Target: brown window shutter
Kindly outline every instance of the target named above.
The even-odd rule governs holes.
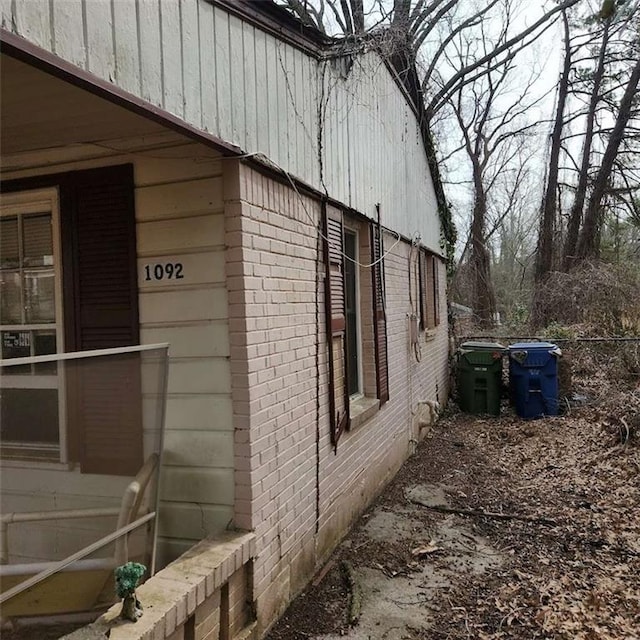
[[[68,403],[71,408],[69,424],[75,426],[76,457],[82,473],[90,473],[131,476],[136,474],[143,462],[140,359],[139,353],[116,356],[105,356],[78,361],[74,367],[67,390]]]
[[[343,253],[344,244],[343,235],[344,230],[342,216],[334,212],[326,216],[327,240],[328,253],[327,260],[331,306],[331,324],[330,329],[333,336],[345,331],[345,299]]]
[[[342,212],[330,208],[324,205],[324,233],[325,285],[325,298],[327,325],[327,335],[329,362],[329,379],[330,391],[329,396],[331,437],[332,443],[336,448],[340,437],[349,424],[349,400],[347,380],[346,334],[345,307],[344,258],[343,222]]]
[[[139,333],[133,170],[131,165],[70,173],[61,188],[64,266],[66,351],[86,350],[139,345]],[[143,461],[140,359],[138,353],[115,357],[109,356],[79,361],[69,373],[67,387],[70,438],[72,459],[79,461],[82,473],[105,473],[121,475],[135,475]]]
[[[370,224],[371,242],[371,256],[373,265],[371,269],[372,277],[374,325],[375,358],[377,385],[377,394],[381,405],[389,400],[388,360],[386,326],[386,317],[384,299],[384,266],[382,244],[382,234],[379,225]]]
[[[433,282],[434,304],[434,325],[438,326],[440,322],[440,304],[439,285],[439,281],[438,260],[436,256],[432,256],[433,265],[432,269],[433,273]]]

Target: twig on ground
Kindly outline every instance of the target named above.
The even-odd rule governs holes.
[[[501,629],[506,621],[508,626],[510,626],[510,622],[507,622],[510,617],[513,619],[517,619],[517,614],[523,611],[525,611],[530,607],[520,607],[513,610],[506,614],[501,620],[498,627],[498,631],[502,630]]]
[[[625,445],[628,443],[630,436],[630,430],[628,425],[624,418],[621,417],[620,420],[625,429],[625,434],[621,435],[621,444]]]
[[[549,518],[543,517],[509,513],[490,512],[479,509],[462,509],[444,506],[445,505],[431,505],[415,499],[407,498],[409,502],[420,505],[426,508],[443,513],[448,513],[467,516],[480,517],[484,517],[501,520],[515,520],[551,526],[557,526],[558,523],[554,520]]]
[[[317,575],[313,581],[313,586],[316,587],[320,584],[329,571],[332,569],[335,564],[335,560],[331,560],[326,563],[319,573]]]

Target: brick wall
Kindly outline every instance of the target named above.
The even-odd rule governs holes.
[[[343,435],[335,452],[330,440],[328,392],[328,354],[325,331],[323,265],[318,263],[321,205],[235,161],[225,161],[225,221],[233,410],[235,437],[235,526],[255,530],[257,545],[253,584],[260,629],[268,626],[306,582],[374,496],[397,471],[419,436],[414,417],[424,401],[445,400],[447,392],[447,338],[446,313],[441,313],[441,325],[428,336],[420,335],[421,359],[418,363],[408,341],[410,245],[384,233],[384,249],[392,249],[385,262],[390,399],[372,418]],[[412,251],[412,283],[417,279],[416,251]],[[445,309],[444,268],[440,291]],[[361,266],[360,275],[363,284],[368,270]],[[361,233],[361,252],[369,242]],[[415,312],[418,303],[413,293]]]

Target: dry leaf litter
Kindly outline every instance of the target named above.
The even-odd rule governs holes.
[[[326,638],[489,639],[640,640],[640,351],[638,343],[627,345],[566,345],[563,350],[572,363],[572,394],[563,402],[564,415],[523,422],[504,401],[500,418],[463,415],[453,408],[437,422],[399,473],[334,554],[330,566],[296,600],[270,634],[269,639]],[[406,586],[407,597],[397,596],[398,620],[374,619],[382,586],[363,593],[363,613],[356,625],[350,624],[350,595],[340,566],[347,559],[363,580],[372,571],[389,583]],[[465,542],[472,547],[485,544],[497,559],[474,571],[465,562]],[[425,485],[441,492],[445,500],[431,510],[411,498]],[[383,516],[391,523],[386,537],[371,535],[371,524]],[[422,618],[401,620],[402,611],[422,602]],[[432,585],[423,576],[446,570],[446,579]],[[443,536],[443,525],[458,527],[458,538]],[[374,611],[367,614],[366,599],[373,599]],[[421,591],[415,591],[415,576],[421,577]]]

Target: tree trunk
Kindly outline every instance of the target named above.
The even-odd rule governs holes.
[[[482,327],[489,327],[493,325],[496,307],[495,296],[491,275],[490,255],[486,245],[486,225],[487,201],[483,186],[479,167],[474,165],[474,205],[471,232],[471,249],[470,262],[473,286],[473,303],[474,311]]]
[[[562,134],[564,123],[564,112],[568,94],[569,78],[572,66],[568,18],[565,9],[562,13],[564,29],[565,50],[563,68],[558,89],[558,96],[553,131],[551,137],[551,144],[547,183],[542,208],[542,215],[539,232],[534,273],[534,292],[530,317],[532,326],[537,327],[545,326],[549,321],[548,310],[539,296],[540,288],[544,283],[553,268],[554,256],[556,249],[554,245],[554,228],[557,218],[557,199],[559,160],[562,142]]]
[[[600,231],[604,215],[603,200],[610,178],[614,162],[628,122],[631,116],[633,102],[640,79],[640,59],[638,59],[630,77],[622,99],[614,127],[609,138],[602,162],[597,174],[585,214],[584,224],[578,240],[576,252],[579,260],[598,257],[600,246]]]
[[[567,233],[563,255],[563,270],[567,272],[576,261],[576,249],[587,189],[591,155],[591,150],[594,134],[594,128],[596,111],[600,97],[600,88],[604,74],[606,50],[608,44],[611,21],[610,16],[604,24],[604,28],[597,66],[594,77],[593,85],[587,117],[585,136],[583,146],[581,164],[576,191],[567,226]]]
[[[535,266],[535,280],[537,284],[544,280],[553,267],[554,247],[553,239],[554,225],[556,221],[559,160],[564,122],[564,113],[568,92],[569,77],[572,65],[569,38],[569,26],[565,10],[562,14],[564,24],[565,46],[564,62],[558,90],[558,98],[553,131],[551,137],[551,145],[547,184],[544,197]]]

